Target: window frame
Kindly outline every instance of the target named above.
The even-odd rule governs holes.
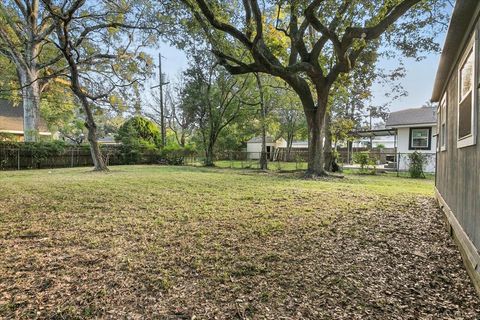
[[[427,150],[425,151],[431,150],[432,146],[432,127],[410,127],[409,130],[409,150]],[[412,136],[413,130],[424,130],[426,129],[428,130],[428,134],[427,147],[414,147],[412,143],[413,141],[412,142],[413,134]]]
[[[447,94],[446,92],[440,102],[439,108],[440,112],[440,122],[439,133],[440,131],[439,139],[440,151],[447,151],[448,131],[447,123],[448,119],[448,113],[447,102],[448,104],[447,98]]]
[[[478,34],[474,33],[467,45],[465,51],[462,55],[462,57],[458,66],[458,101],[456,110],[457,122],[457,128],[456,132],[457,138],[457,148],[462,148],[475,145],[476,143],[476,134],[477,130],[476,125],[476,109],[475,107],[477,103],[477,69],[478,61],[476,53],[477,51],[476,47],[477,43],[476,38]],[[467,60],[470,54],[472,54],[473,58],[472,86],[471,91],[472,98],[471,107],[471,133],[464,137],[460,138],[460,105],[468,95],[468,94],[462,97],[462,90],[461,86],[462,80],[461,76],[462,68],[464,64]]]

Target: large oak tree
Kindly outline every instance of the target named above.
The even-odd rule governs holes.
[[[308,126],[309,136],[309,153],[308,170],[310,175],[324,175],[324,124],[329,104],[329,98],[333,93],[335,83],[342,74],[350,73],[364,54],[370,54],[378,49],[380,39],[384,45],[390,45],[410,57],[416,57],[424,50],[433,50],[439,48],[434,41],[436,23],[443,18],[442,11],[445,1],[435,0],[388,0],[382,1],[360,0],[299,0],[281,1],[273,0],[261,2],[254,0],[243,0],[241,5],[236,1],[200,0],[182,0],[188,11],[193,15],[220,62],[231,74],[265,73],[281,78],[291,86],[301,100]],[[288,42],[287,46],[278,45],[273,30],[279,31],[284,34]]]

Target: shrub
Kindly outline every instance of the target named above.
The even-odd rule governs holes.
[[[424,169],[427,159],[425,154],[416,151],[408,155],[409,159],[409,173],[411,178],[425,178]]]
[[[370,154],[367,152],[358,152],[360,153],[355,153],[353,156],[353,161],[358,164],[360,165],[360,173],[365,174],[376,174],[376,170],[375,163],[370,157]],[[374,166],[373,167],[370,171],[370,166]]]
[[[63,154],[66,150],[66,146],[64,142],[56,140],[58,141],[50,141],[28,142],[16,142],[12,141],[0,142],[0,148],[7,150],[17,150],[24,156],[31,157],[33,166],[40,168],[42,163],[44,163],[59,155]],[[8,161],[3,161],[0,165],[2,169],[7,165]]]
[[[146,144],[152,145],[159,146],[161,141],[161,134],[159,129],[157,125],[151,121],[143,117],[139,116],[134,116],[125,122],[119,129],[116,138],[117,141],[124,143],[128,142],[132,139],[140,141]]]
[[[142,156],[153,156],[158,153],[158,149],[161,139],[161,135],[157,126],[151,121],[145,118],[139,116],[135,116],[126,121],[120,128],[115,138],[117,142],[121,142],[120,154],[123,162],[126,164],[142,163]]]
[[[172,165],[183,165],[184,163],[185,157],[192,156],[195,152],[195,147],[192,145],[186,145],[184,148],[176,144],[171,144],[164,147],[160,152],[161,160],[167,164]]]

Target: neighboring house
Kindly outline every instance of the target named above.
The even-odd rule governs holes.
[[[262,137],[255,137],[247,141],[247,158],[253,160],[260,159],[262,148]],[[272,159],[275,152],[278,148],[286,147],[287,143],[283,138],[276,140],[269,136],[266,136],[266,151],[269,159]]]
[[[437,121],[437,113],[435,108],[427,107],[406,109],[390,113],[385,125],[387,129],[395,129],[397,137],[396,151],[397,155],[398,167],[401,170],[408,170],[409,164],[409,160],[408,155],[416,151],[425,154],[426,162],[425,171],[430,172],[435,172],[435,153],[436,143]]]
[[[479,57],[480,15],[480,1],[466,0],[457,0],[451,20],[437,73],[431,101],[440,103],[438,109],[439,141],[437,153],[436,196],[446,216],[450,232],[461,249],[462,257],[476,289],[480,293],[480,153],[479,128],[480,124],[479,97],[480,56]]]
[[[293,140],[292,143],[291,148],[294,149],[299,149],[308,150],[308,141],[299,141]],[[285,144],[285,149],[287,146],[287,144]]]
[[[3,134],[16,141],[23,141],[24,137],[24,129],[23,114],[24,116],[23,108],[20,106],[15,107],[9,100],[0,99],[0,134],[4,133]],[[52,133],[48,131],[46,123],[40,118],[40,130],[39,135],[44,136],[52,136]]]
[[[114,137],[113,134],[106,134],[105,136],[98,138],[98,142],[99,144],[108,145],[121,145],[121,142],[117,142]]]

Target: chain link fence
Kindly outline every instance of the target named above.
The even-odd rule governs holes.
[[[48,154],[23,148],[5,147],[0,147],[0,170],[12,170],[73,167],[83,167],[94,166],[89,148],[84,146],[80,147],[72,146],[53,154]],[[163,161],[159,154],[146,151],[139,151],[133,155],[126,156],[118,146],[103,146],[102,149],[107,165],[144,164],[175,164],[191,166],[204,166],[206,158],[204,152],[190,152],[179,155],[175,162]],[[410,153],[400,153],[376,151],[360,151],[367,154],[369,161],[367,165],[368,169],[378,172],[387,171],[400,173],[408,171],[410,166]],[[267,153],[267,165],[269,170],[276,171],[289,171],[306,170],[308,166],[308,151],[302,150],[293,150],[288,153],[284,151]],[[213,161],[216,167],[238,169],[260,169],[261,152],[227,151],[215,153]],[[436,157],[435,153],[423,153],[425,159],[424,171],[428,173],[435,173]],[[347,163],[340,154],[337,161],[340,168],[344,170],[356,171],[362,169],[362,165],[353,161]],[[351,158],[355,160],[355,152]]]

